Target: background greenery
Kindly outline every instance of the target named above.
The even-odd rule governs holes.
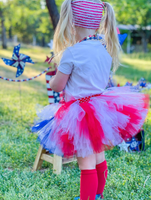
[[[7,34],[7,38],[12,38],[12,36],[17,35],[19,41],[26,43],[32,43],[33,37],[34,35],[37,40],[37,44],[42,45],[46,45],[53,36],[53,29],[52,25],[46,5],[45,0],[0,0],[0,17],[1,13],[5,20],[4,24],[6,28]],[[147,39],[151,33],[146,33],[144,27],[151,24],[151,4],[150,0],[120,0],[122,1],[116,0],[108,0],[113,6],[115,11],[118,23],[123,24],[139,25],[140,29]],[[60,11],[60,6],[63,0],[56,0],[57,7]],[[1,28],[0,31],[1,33]]]
[[[41,199],[46,200],[73,200],[75,196],[79,196],[80,176],[80,172],[76,162],[64,166],[61,175],[57,176],[52,173],[52,166],[44,161],[42,170],[36,172],[32,172],[32,167],[40,144],[36,141],[37,135],[31,133],[30,129],[36,116],[36,111],[35,109],[37,104],[44,106],[48,104],[48,100],[45,79],[45,75],[31,82],[18,83],[8,82],[0,80],[0,199],[3,200],[33,200]],[[147,200],[151,199],[151,143],[151,110],[144,125],[145,135],[146,151],[139,153],[126,153],[120,150],[116,147],[112,150],[106,152],[106,158],[108,163],[109,173],[104,194],[106,200]],[[149,53],[144,56],[144,54],[132,54],[131,56],[123,55],[122,62],[125,67],[120,67],[115,76],[117,83],[124,85],[126,81],[133,81],[134,85],[142,76],[146,78],[151,82],[151,56]],[[34,61],[38,62],[34,65],[27,64],[24,74],[22,78],[30,77],[37,74],[49,65],[43,63],[47,54],[49,55],[49,49],[29,47],[25,46],[21,49],[21,53],[30,55]],[[0,75],[10,78],[15,77],[16,68],[4,65],[4,63],[0,60]],[[9,47],[9,50],[0,50],[0,57],[11,57],[13,49]],[[148,90],[147,93],[151,94]]]

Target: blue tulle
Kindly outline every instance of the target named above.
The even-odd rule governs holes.
[[[47,133],[43,139],[42,141],[38,136],[37,140],[39,143],[40,141],[40,143],[43,147],[45,150],[49,151],[50,154],[52,154],[55,150],[51,148],[49,148],[45,145],[45,141],[48,139],[49,135],[49,133]],[[51,130],[50,129],[50,131],[51,131]]]
[[[51,119],[42,121],[38,123],[34,126],[32,127],[31,131],[35,133],[39,131],[40,130],[45,126],[51,121],[55,118],[53,116]]]
[[[101,195],[99,194],[97,195],[96,195],[95,199],[99,199],[97,198],[101,199]]]

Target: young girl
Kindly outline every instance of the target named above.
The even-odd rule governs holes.
[[[121,143],[125,139],[130,138],[136,134],[143,124],[148,111],[149,97],[141,93],[131,92],[129,87],[112,88],[105,91],[112,66],[114,71],[119,66],[119,60],[118,55],[120,47],[117,34],[115,17],[113,9],[109,3],[103,3],[99,0],[65,0],[62,5],[60,19],[54,37],[54,52],[57,54],[64,51],[56,75],[50,81],[50,87],[57,92],[65,91],[65,102],[47,106],[39,115],[41,120],[37,125],[33,127],[33,131],[39,131],[39,139],[44,148],[58,155],[68,157],[76,155],[81,172],[80,189],[80,200],[94,200],[98,196],[103,197],[103,192],[107,176],[107,163],[105,159],[104,151],[112,147]],[[100,26],[101,35],[95,35]]]

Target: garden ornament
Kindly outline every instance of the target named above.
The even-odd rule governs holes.
[[[123,142],[122,143],[117,146],[119,146],[121,151],[123,150],[127,152],[128,152],[128,148],[130,145],[131,144],[127,144],[123,139]]]
[[[20,44],[16,46],[15,45],[12,57],[12,60],[4,58],[2,58],[2,59],[6,65],[13,66],[11,67],[16,67],[17,69],[16,77],[19,77],[24,72],[25,64],[26,62],[34,64],[34,63],[30,57],[26,55],[22,54],[19,53],[20,48]]]

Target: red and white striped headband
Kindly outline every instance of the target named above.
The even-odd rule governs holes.
[[[72,7],[73,17],[73,21],[74,25],[80,27],[90,29],[95,29],[95,30],[99,28],[102,17],[104,7],[103,3],[100,2],[100,3],[84,0],[75,0],[71,2]]]

